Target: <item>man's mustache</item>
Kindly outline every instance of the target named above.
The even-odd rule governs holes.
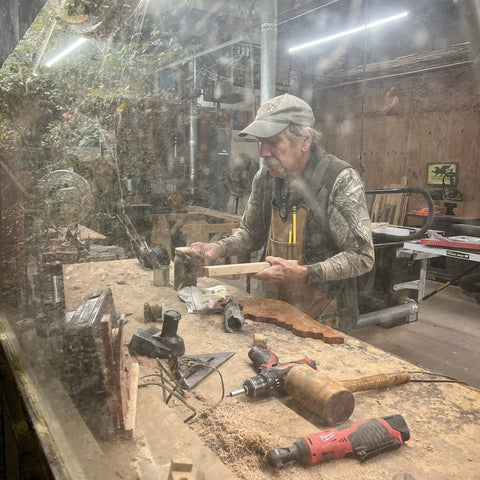
[[[278,159],[277,159],[273,157],[267,157],[269,158],[264,158],[264,162],[267,167],[268,168],[281,173],[285,172],[285,169]]]

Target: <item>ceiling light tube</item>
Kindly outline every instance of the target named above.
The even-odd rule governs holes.
[[[44,64],[48,67],[52,66],[54,64],[80,46],[88,40],[85,38],[80,38],[75,42],[68,47],[59,54]]]
[[[288,51],[290,53],[324,43],[346,36],[365,30],[402,18],[406,17],[410,12],[407,11],[388,17],[354,28],[329,36],[323,38],[290,48]]]

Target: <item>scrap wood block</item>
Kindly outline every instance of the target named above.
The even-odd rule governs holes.
[[[123,324],[118,322],[112,293],[110,287],[87,295],[72,316],[66,319],[63,338],[64,361],[62,379],[70,396],[88,426],[95,435],[106,437],[113,433],[132,437],[134,428],[138,378],[138,364],[131,361],[129,354],[123,343]]]
[[[132,361],[129,353],[123,343],[123,321],[118,328],[112,329],[110,319],[108,315],[104,315],[101,321],[101,335],[105,354],[106,378],[106,388],[109,394],[108,401],[110,407],[111,421],[114,432],[122,434],[128,437],[132,437],[134,432],[139,368],[138,364]]]
[[[291,331],[297,336],[321,339],[328,344],[344,344],[344,337],[336,330],[320,323],[302,312],[295,307],[285,302],[279,300],[262,298],[249,298],[239,302],[245,318],[255,321],[274,324]]]

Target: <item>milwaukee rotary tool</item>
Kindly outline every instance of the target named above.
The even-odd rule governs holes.
[[[356,458],[362,462],[381,453],[397,449],[410,438],[409,428],[401,415],[384,416],[360,422],[338,429],[332,429],[304,436],[299,439],[290,447],[277,447],[270,450],[267,454],[267,462],[278,469],[290,462],[296,461],[304,465],[313,465],[323,461],[346,456]]]
[[[268,394],[276,392],[283,392],[284,388],[284,380],[289,371],[294,367],[300,365],[306,365],[316,370],[316,365],[314,361],[306,358],[296,361],[280,364],[278,358],[273,352],[263,345],[256,345],[250,349],[248,354],[259,374],[244,381],[241,389],[230,392],[227,396],[232,397],[239,395],[245,394],[249,397],[255,397],[260,394]]]

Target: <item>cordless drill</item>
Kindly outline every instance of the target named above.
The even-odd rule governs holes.
[[[296,361],[280,364],[278,358],[273,352],[263,345],[255,345],[250,350],[248,354],[259,374],[244,381],[241,389],[230,392],[227,396],[232,397],[239,395],[245,394],[249,397],[255,397],[260,394],[269,394],[277,392],[283,392],[284,379],[290,370],[297,365],[307,365],[316,370],[316,365],[314,361],[306,358]]]
[[[403,417],[399,414],[376,418],[360,422],[338,429],[332,429],[307,435],[300,438],[291,447],[277,447],[269,450],[266,457],[269,464],[277,468],[282,468],[285,464],[296,461],[304,465],[313,465],[323,461],[347,456],[359,459],[362,462],[381,453],[399,448],[406,441],[410,438],[409,429]]]

